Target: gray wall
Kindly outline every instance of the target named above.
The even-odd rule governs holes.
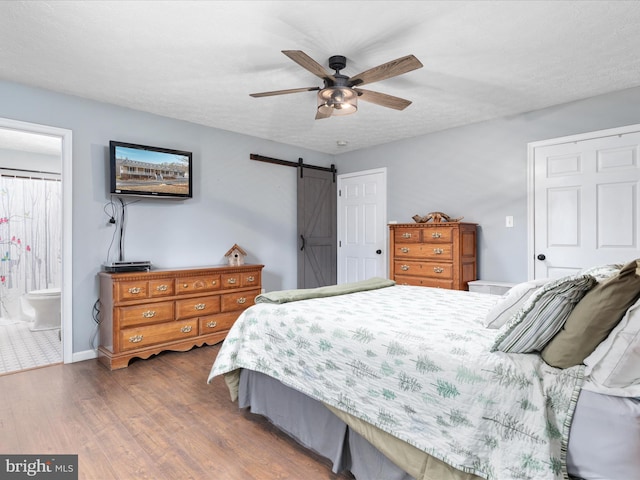
[[[294,161],[302,157],[306,163],[328,166],[334,161],[333,157],[256,138],[201,126],[93,101],[0,81],[0,117],[69,129],[73,131],[73,352],[83,352],[91,348],[90,339],[95,327],[91,314],[98,294],[97,274],[106,258],[114,230],[103,210],[109,200],[107,172],[109,139],[192,151],[194,155],[194,198],[184,201],[162,200],[145,200],[128,205],[125,240],[125,259],[149,259],[156,267],[185,267],[221,264],[225,262],[224,254],[236,242],[248,253],[247,263],[265,264],[263,283],[267,290],[296,288],[296,169],[248,160],[251,153]]]
[[[464,221],[479,223],[479,277],[488,280],[519,282],[527,279],[527,143],[586,132],[640,123],[640,88],[634,88],[512,117],[470,125],[341,155],[336,163],[339,173],[348,173],[372,168],[387,167],[388,177],[388,219],[400,222],[412,222],[411,217],[416,214],[423,215],[431,211],[442,211],[453,216],[464,216]],[[514,216],[514,228],[505,228],[505,218],[508,214]]]
[[[0,117],[70,129],[73,133],[73,237],[74,353],[89,350],[94,324],[90,314],[98,293],[96,275],[106,258],[113,231],[103,210],[109,199],[107,181],[108,141],[115,140],[194,151],[194,198],[186,201],[142,201],[129,205],[124,254],[127,259],[149,259],[158,267],[185,267],[224,263],[224,253],[236,242],[249,253],[248,262],[265,264],[264,283],[266,290],[296,288],[296,169],[248,160],[250,152],[293,161],[302,156],[306,162],[326,166],[336,163],[340,174],[387,166],[388,172],[388,219],[411,223],[411,216],[438,210],[479,224],[479,273],[481,278],[514,282],[526,279],[527,249],[527,142],[625,125],[640,123],[640,87],[522,115],[453,129],[334,157],[251,137],[11,83],[0,82]],[[513,214],[516,227],[506,230],[503,217]]]

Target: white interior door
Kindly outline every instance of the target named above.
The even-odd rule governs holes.
[[[640,199],[638,193],[640,178],[639,154],[640,150],[640,126],[633,126],[530,144],[530,158],[533,182],[531,188],[534,223],[533,230],[533,246],[530,250],[529,276],[534,278],[557,277],[574,273],[585,267],[610,263],[622,263],[640,257],[639,239],[640,235]]]
[[[337,201],[338,221],[338,267],[337,271],[339,284],[363,280],[373,277],[387,278],[387,256],[386,183],[386,168],[338,175],[338,197]]]

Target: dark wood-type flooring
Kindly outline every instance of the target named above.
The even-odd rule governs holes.
[[[231,401],[224,380],[218,376],[210,385],[206,381],[219,346],[194,348],[188,352],[166,352],[146,360],[133,360],[127,368],[111,372],[93,360],[64,365],[56,365],[0,377],[0,454],[78,454],[79,479],[109,480],[113,479],[154,480],[210,479],[214,480],[331,479],[354,479],[350,474],[333,475],[328,461],[301,447],[263,418],[240,409]]]

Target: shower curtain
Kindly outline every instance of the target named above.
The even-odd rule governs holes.
[[[49,175],[29,176],[30,173],[6,175],[3,172],[0,176],[0,317],[13,318],[20,315],[20,296],[30,291],[60,286],[62,265],[62,220],[61,183],[59,175]]]

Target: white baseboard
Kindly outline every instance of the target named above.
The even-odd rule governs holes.
[[[72,357],[72,361],[73,363],[97,358],[97,350],[85,350],[85,351],[73,353]]]

